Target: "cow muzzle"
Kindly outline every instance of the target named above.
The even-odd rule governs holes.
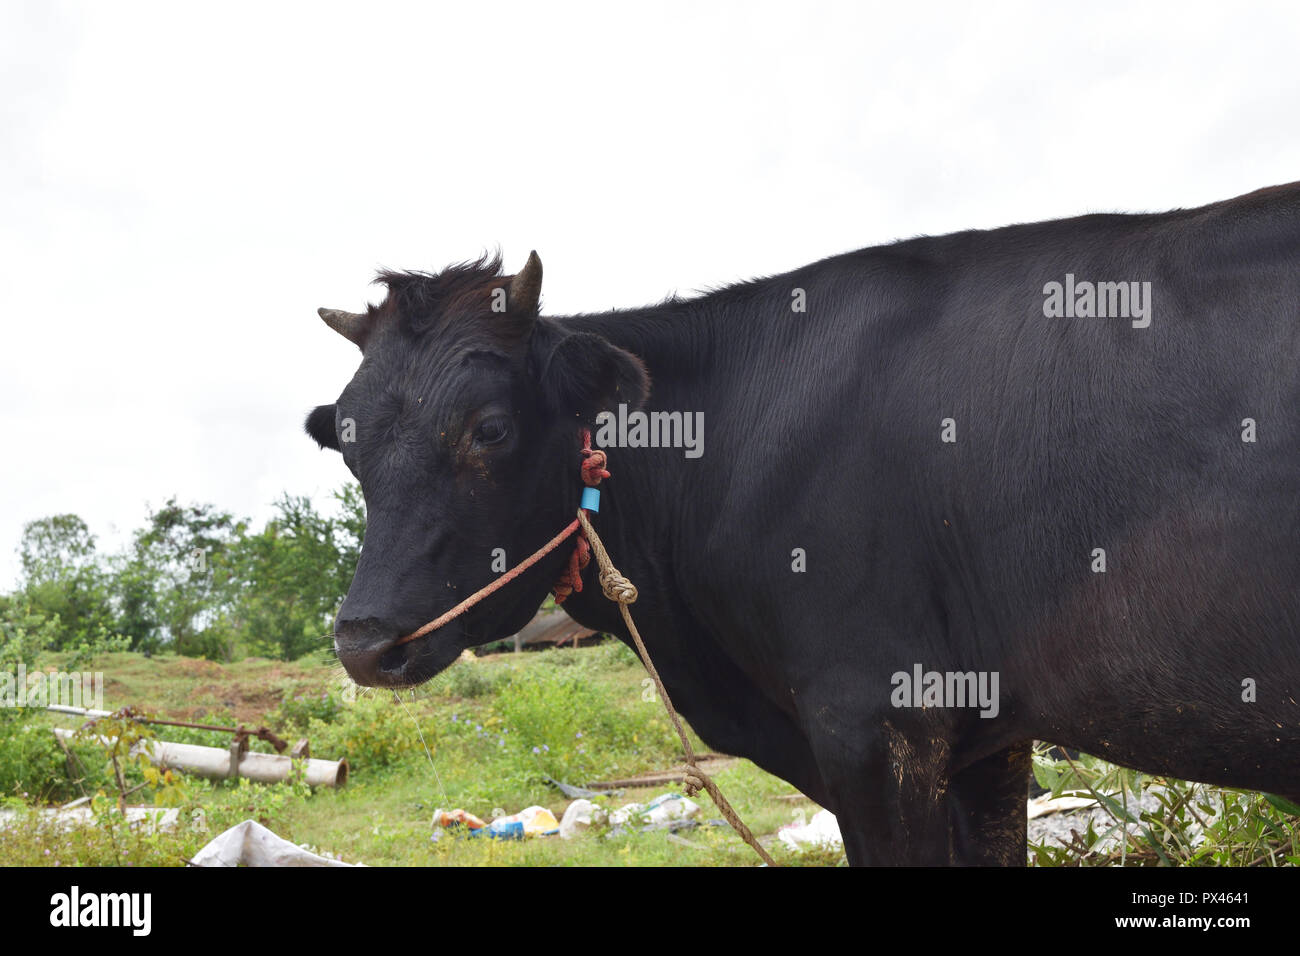
[[[397,641],[402,632],[393,624],[374,618],[341,620],[336,623],[334,645],[337,656],[349,675],[358,685],[391,688],[402,688],[418,683],[427,678],[417,676],[415,672],[420,669],[416,665],[417,649],[410,645],[399,645]]]

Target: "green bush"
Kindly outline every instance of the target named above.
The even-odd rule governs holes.
[[[588,650],[585,657],[586,665],[597,670],[616,668],[642,668],[643,666],[635,650],[616,638],[608,638],[600,644]]]
[[[42,816],[36,808],[23,808],[13,825],[0,829],[0,860],[11,866],[64,866],[87,867],[120,866],[180,866],[211,838],[212,832],[205,824],[205,812],[197,807],[187,806],[181,809],[181,825],[174,830],[161,830],[146,824],[127,824],[117,811],[115,798],[106,795],[95,797],[91,805],[95,825],[67,828],[57,821]]]
[[[36,660],[42,651],[54,644],[59,630],[59,619],[57,615],[49,615],[36,612],[18,595],[0,595],[0,669],[13,671],[21,664],[29,669],[34,668]]]
[[[588,780],[627,765],[663,766],[676,761],[677,749],[667,720],[658,701],[645,701],[628,709],[606,686],[591,680],[585,673],[565,669],[532,667],[525,671],[514,672],[498,693],[495,709],[510,732],[512,743],[532,753],[543,772],[566,780]]]
[[[31,715],[22,710],[0,710],[0,796],[17,797],[32,803],[52,803],[65,802],[83,794],[77,783],[89,793],[110,783],[102,765],[102,755],[93,744],[74,742],[69,745],[76,758],[73,767],[76,777],[70,776],[67,756],[56,740],[50,725],[31,721]]]
[[[438,695],[465,699],[482,697],[491,694],[500,688],[508,676],[508,671],[502,667],[490,665],[474,660],[459,660],[435,678],[430,685],[431,691]]]
[[[88,669],[100,655],[130,651],[131,639],[126,636],[109,634],[101,625],[92,636],[84,638],[77,644],[65,644],[63,650],[67,653],[63,663],[63,668],[68,671]]]
[[[282,699],[281,703],[270,719],[272,726],[289,730],[305,730],[314,721],[330,724],[339,719],[344,703],[341,696],[329,690],[317,692],[305,691]]]
[[[423,755],[423,748],[411,715],[389,697],[367,696],[342,707],[331,722],[317,717],[310,719],[307,728],[313,755],[325,759],[347,758],[351,769],[368,769],[391,765],[415,753]],[[435,747],[435,732],[433,723],[425,720],[418,725],[429,748]]]

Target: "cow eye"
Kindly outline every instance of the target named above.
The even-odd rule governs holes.
[[[481,422],[476,428],[474,434],[475,440],[483,445],[495,445],[503,441],[509,433],[510,421],[508,417],[499,415],[488,418]]]

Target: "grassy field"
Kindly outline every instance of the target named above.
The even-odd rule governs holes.
[[[66,757],[52,743],[49,725],[77,726],[77,720],[24,710],[24,747],[6,747],[0,763],[5,805],[19,823],[0,830],[0,863],[23,865],[180,865],[218,831],[251,816],[290,840],[349,861],[378,865],[756,865],[758,859],[728,827],[703,826],[669,837],[664,831],[607,836],[595,831],[567,841],[556,836],[516,841],[459,838],[449,831],[434,841],[431,817],[436,808],[463,808],[484,819],[537,804],[561,817],[569,802],[543,775],[578,785],[672,768],[680,759],[667,719],[633,654],[618,643],[599,646],[463,659],[430,684],[398,700],[390,693],[354,693],[335,666],[252,659],[229,665],[177,657],[105,656],[93,665],[105,674],[105,708],[126,706],[169,718],[219,724],[267,725],[285,738],[309,736],[313,757],[348,759],[352,775],[340,790],[205,781],[176,775],[134,795],[130,801],[179,807],[187,824],[174,831],[151,834],[121,826],[114,811],[116,788],[102,747],[89,742],[76,745],[80,787],[69,780]],[[743,760],[731,760],[713,776],[765,845],[773,846],[777,828],[818,809],[789,785]],[[60,832],[38,821],[36,807],[78,797],[92,793],[101,824],[93,829]],[[158,727],[161,739],[226,746],[230,737],[211,732]],[[632,789],[606,802],[611,809],[676,789],[663,785]],[[782,854],[783,863],[842,864],[842,853]],[[706,793],[699,795],[702,821],[719,817]],[[132,766],[126,773],[128,786],[145,780],[144,771]]]
[[[426,686],[404,695],[356,691],[336,664],[250,659],[228,665],[187,658],[105,654],[92,667],[105,675],[105,706],[218,725],[267,726],[287,740],[309,737],[313,757],[348,760],[352,772],[345,788],[311,790],[301,783],[260,786],[246,780],[213,782],[123,762],[125,786],[144,785],[128,803],[179,808],[181,826],[159,832],[124,825],[117,809],[118,786],[105,747],[91,738],[72,743],[72,759],[56,744],[51,726],[77,727],[76,719],[29,709],[0,708],[0,865],[182,865],[217,833],[251,817],[291,841],[344,860],[372,865],[671,865],[754,866],[759,859],[728,827],[703,825],[680,833],[592,830],[567,841],[555,836],[516,841],[470,839],[431,826],[435,808],[462,808],[485,820],[540,804],[560,819],[569,802],[545,777],[579,785],[667,770],[681,759],[666,716],[634,654],[612,641],[593,647],[464,658]],[[1300,809],[1274,798],[1150,777],[1087,757],[1065,763],[1037,754],[1035,772],[1043,787],[1094,793],[1111,815],[1076,834],[1074,846],[1030,845],[1030,862],[1039,865],[1293,865],[1300,861]],[[775,836],[779,826],[809,817],[819,809],[790,786],[744,760],[730,759],[709,770],[741,815],[780,863],[806,865],[844,865],[840,851],[786,852]],[[89,795],[97,826],[59,830],[41,811]],[[158,727],[160,739],[227,747],[228,733]],[[675,789],[664,784],[631,789],[604,802],[612,809]],[[703,822],[720,816],[706,794],[699,795]],[[1145,796],[1147,810],[1125,800],[1124,793]],[[1116,848],[1121,819],[1133,834]],[[270,745],[254,739],[252,748],[269,752]],[[140,725],[121,726],[128,738]]]

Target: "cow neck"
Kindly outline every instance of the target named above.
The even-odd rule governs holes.
[[[702,382],[714,358],[717,334],[715,310],[710,308],[705,299],[674,301],[647,308],[575,315],[554,318],[562,330],[594,333],[640,358],[650,371],[652,383],[670,381],[675,385]]]
[[[687,410],[703,409],[706,405],[706,389],[713,372],[718,315],[704,299],[668,302],[649,308],[549,317],[561,333],[590,332],[638,357],[645,365],[651,382],[650,405]],[[685,477],[675,469],[670,471],[637,469],[638,455],[613,446],[607,469],[615,474],[608,491],[602,495],[602,511],[589,517],[613,552],[636,567],[638,555],[653,551],[670,529],[675,506],[679,506]],[[586,588],[572,594],[561,585],[554,592],[565,597],[563,608],[588,627],[612,627],[617,619],[616,607],[605,600],[590,574]],[[579,576],[588,561],[587,542],[579,538],[557,584],[572,587],[575,560]],[[582,430],[577,430],[563,465],[562,481],[570,484],[579,473],[574,466],[587,443]]]

